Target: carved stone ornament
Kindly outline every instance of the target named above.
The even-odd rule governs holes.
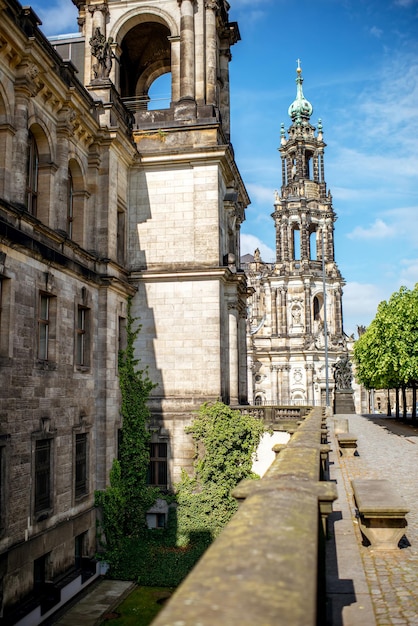
[[[206,9],[219,10],[220,6],[219,4],[219,0],[206,0],[205,5],[205,7]]]
[[[96,27],[89,42],[91,49],[91,54],[96,58],[98,62],[92,66],[95,79],[106,79],[109,77],[112,66],[113,53],[111,47],[114,38],[109,37],[106,41],[106,37],[101,32],[100,28]]]
[[[29,65],[28,66],[26,70],[26,77],[30,79],[30,80],[34,80],[39,74],[39,70],[37,66],[33,63]]]
[[[343,355],[334,365],[334,378],[337,391],[338,390],[344,390],[351,389],[352,379],[352,366],[348,355]]]

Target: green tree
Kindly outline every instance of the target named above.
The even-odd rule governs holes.
[[[264,425],[260,420],[232,409],[220,402],[212,404],[206,403],[201,407],[191,426],[185,430],[193,436],[196,446],[196,455],[193,478],[183,471],[181,480],[176,486],[178,507],[177,511],[178,541],[180,545],[187,544],[191,538],[200,534],[208,543],[214,538],[229,520],[238,507],[236,501],[231,495],[232,490],[242,479],[258,477],[252,472],[252,461],[262,435],[265,431]]]
[[[354,344],[354,358],[356,365],[356,379],[368,388],[383,388],[410,387],[415,388],[418,380],[418,284],[411,290],[403,287],[392,295],[388,302],[384,301],[379,304],[376,316],[366,331]]]
[[[146,512],[154,502],[159,492],[147,484],[147,475],[149,464],[149,448],[150,434],[148,428],[150,414],[148,406],[149,395],[154,386],[145,370],[138,369],[139,360],[135,358],[134,349],[135,340],[141,328],[140,324],[134,329],[135,320],[131,314],[131,300],[128,300],[127,329],[127,348],[119,353],[119,381],[121,393],[121,414],[123,418],[119,454],[119,459],[114,459],[110,475],[110,485],[103,491],[95,492],[95,503],[101,510],[101,529],[105,537],[106,559],[117,553],[124,538],[140,536],[146,527]]]

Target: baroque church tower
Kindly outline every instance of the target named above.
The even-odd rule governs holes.
[[[287,110],[292,122],[287,132],[282,123],[280,152],[282,182],[280,192],[276,192],[273,216],[276,233],[276,263],[263,263],[257,250],[246,266],[247,274],[253,290],[249,310],[248,346],[250,402],[257,404],[308,405],[330,404],[330,395],[333,390],[333,365],[347,350],[342,318],[342,289],[344,281],[335,261],[334,248],[334,225],[336,218],[332,203],[332,198],[325,181],[323,128],[320,120],[317,129],[311,124],[312,106],[304,96],[302,71],[298,60],[296,83],[296,98]]]

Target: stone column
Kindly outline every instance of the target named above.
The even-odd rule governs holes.
[[[272,313],[271,292],[270,285],[267,281],[264,285],[265,303],[265,309],[266,317],[264,327],[265,334],[270,334],[271,330],[272,321]]]
[[[318,154],[315,154],[314,158],[313,159],[313,178],[315,182],[319,182],[319,167],[318,158],[319,160]]]
[[[309,256],[308,254],[309,242],[309,237],[308,226],[306,222],[306,217],[307,216],[303,215],[301,220],[300,229],[300,244],[301,252],[300,261],[308,260]]]
[[[314,386],[313,379],[314,365],[310,363],[305,363],[306,375],[306,384],[307,398],[307,402],[310,406],[315,404],[314,395]]]
[[[304,296],[305,306],[305,333],[310,335],[311,331],[311,306],[310,289],[310,285],[309,280],[306,280],[304,286],[305,298]]]
[[[180,30],[181,34],[180,55],[180,100],[195,100],[195,58],[194,47],[195,43],[194,24],[194,0],[179,0],[181,7],[181,11]]]
[[[239,333],[238,340],[238,356],[239,368],[238,377],[239,379],[238,400],[240,404],[244,403],[248,401],[248,391],[247,368],[247,357],[246,334],[246,310],[245,305],[239,310],[238,333]]]
[[[277,404],[279,405],[284,404],[283,399],[283,367],[281,366],[277,366],[278,380],[278,393]]]
[[[289,235],[288,221],[287,219],[282,221],[281,227],[282,231],[282,239],[283,255],[282,259],[286,262],[290,261],[289,252],[290,248]]]
[[[219,102],[220,107],[222,126],[228,140],[230,136],[230,98],[229,75],[229,63],[231,59],[231,54],[228,46],[220,49],[220,76],[221,80],[220,103]]]
[[[290,365],[284,365],[283,368],[283,374],[282,397],[282,403],[286,405],[290,405]]]
[[[276,263],[280,262],[282,259],[282,240],[280,224],[278,222],[277,216],[275,219],[276,241]],[[277,207],[276,210],[277,212]]]
[[[322,151],[319,155],[320,173],[320,182],[324,182],[325,179],[324,174],[324,161]]]
[[[171,62],[172,84],[172,101],[176,102],[180,100],[180,59],[181,55],[180,50],[181,47],[180,42],[180,36],[168,37],[171,44]]]
[[[278,329],[277,320],[277,298],[278,292],[277,288],[272,288],[271,291],[271,331],[272,335],[277,335],[278,332],[277,327]]]
[[[228,306],[229,341],[229,402],[233,405],[238,404],[239,373],[238,352],[239,352],[238,345],[238,312],[235,304],[230,303]]]
[[[341,287],[338,287],[335,292],[335,334],[342,334],[342,292]]]
[[[287,334],[287,289],[288,288],[284,287],[281,290],[281,334],[283,335]]]
[[[30,92],[26,89],[20,88],[15,90],[15,106],[14,125],[16,130],[14,140],[14,151],[12,164],[14,183],[12,183],[14,190],[13,198],[17,202],[26,205],[27,167],[28,141],[28,107]]]
[[[286,157],[282,155],[281,159],[282,169],[282,185],[285,186],[286,186],[287,182],[286,169]]]
[[[217,66],[217,44],[216,21],[216,13],[219,7],[218,0],[205,0],[206,18],[206,73],[206,104],[210,104],[216,106]]]
[[[278,400],[278,366],[274,365],[270,366],[271,388],[271,404],[274,405],[279,403]]]
[[[109,11],[107,3],[101,3],[99,4],[92,4],[87,7],[86,16],[87,20],[85,25],[86,41],[85,46],[90,48],[90,54],[85,54],[85,83],[88,84],[95,78],[92,66],[98,63],[97,59],[91,53],[90,40],[94,35],[96,29],[99,29],[102,36],[106,37],[106,18]]]

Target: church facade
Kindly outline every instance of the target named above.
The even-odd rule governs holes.
[[[336,218],[331,194],[327,188],[325,176],[325,146],[321,121],[315,129],[310,120],[313,110],[311,103],[304,96],[302,71],[298,62],[296,82],[296,98],[287,110],[292,122],[287,132],[282,123],[280,152],[281,158],[281,188],[275,195],[273,217],[276,236],[276,257],[274,262],[264,262],[258,250],[242,259],[252,293],[249,299],[247,335],[249,404],[286,405],[332,405],[334,386],[334,365],[342,355],[347,354],[347,338],[343,330],[342,297],[344,282],[335,260],[334,249],[334,225]]]
[[[65,589],[82,585],[92,573],[92,558],[96,552],[94,491],[106,487],[121,424],[117,361],[119,350],[124,346],[128,299],[141,327],[135,352],[156,385],[151,398],[153,458],[156,484],[168,488],[192,461],[193,445],[183,432],[200,403],[220,399],[233,405],[247,402],[246,349],[246,278],[239,266],[239,233],[249,199],[237,167],[230,141],[229,110],[229,65],[232,47],[240,38],[237,24],[229,21],[226,0],[124,0],[73,0],[78,9],[79,33],[46,40],[36,13],[14,0],[1,0],[0,51],[0,389],[0,611],[6,623],[18,623],[23,613],[44,619],[65,597]],[[170,76],[170,94],[166,107],[151,108],[149,92],[154,81],[165,73]]]

